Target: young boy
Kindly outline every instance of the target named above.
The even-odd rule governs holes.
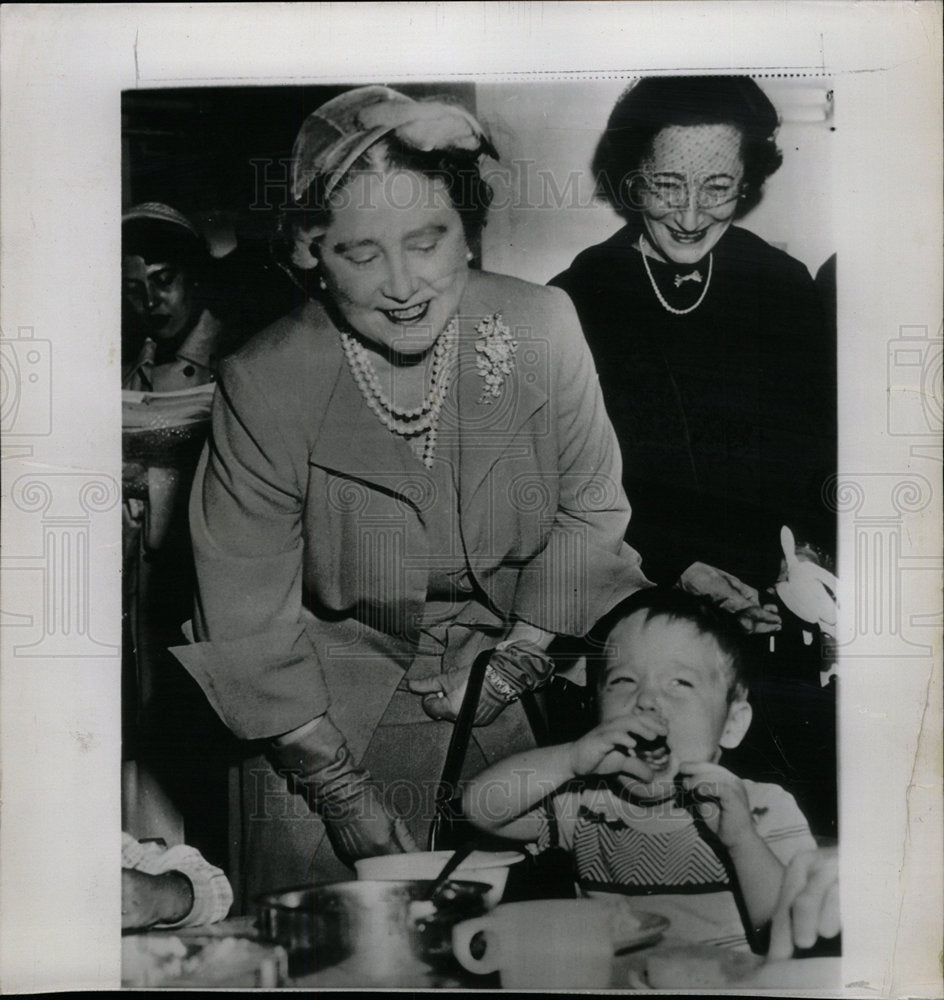
[[[736,623],[695,596],[676,590],[653,588],[637,592],[610,612],[595,629],[599,725],[575,742],[523,752],[486,770],[467,787],[463,800],[466,815],[479,827],[511,839],[536,842],[541,851],[557,840],[574,855],[580,889],[585,893],[613,892],[642,897],[638,909],[668,916],[672,938],[744,949],[751,933],[770,922],[780,893],[785,866],[797,852],[816,848],[806,822],[791,796],[778,786],[742,781],[718,764],[722,749],[737,747],[749,727],[752,715],[742,674],[741,635]]]

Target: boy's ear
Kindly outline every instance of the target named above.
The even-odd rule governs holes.
[[[733,749],[739,746],[747,732],[752,720],[752,707],[746,699],[737,699],[729,707],[727,718],[719,743],[723,749]]]

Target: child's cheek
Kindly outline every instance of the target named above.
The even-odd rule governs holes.
[[[699,759],[708,760],[705,751],[711,744],[707,727],[698,713],[691,710],[691,706],[669,704],[665,708],[664,715],[668,731],[668,742],[674,753],[682,759],[693,761]]]
[[[630,700],[628,696],[617,691],[604,691],[599,698],[601,720],[612,718],[624,713],[629,705]]]

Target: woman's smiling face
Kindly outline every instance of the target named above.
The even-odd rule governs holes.
[[[668,126],[654,137],[651,151],[639,168],[644,180],[642,199],[643,219],[649,240],[655,250],[668,261],[683,266],[694,266],[712,250],[732,223],[744,174],[744,167],[741,152],[742,139],[740,131],[734,125]]]
[[[340,312],[355,331],[382,347],[405,354],[421,353],[430,347],[456,313],[468,274],[467,247],[461,219],[442,182],[410,170],[360,172],[332,196],[332,218],[319,241],[321,264],[327,286]]]

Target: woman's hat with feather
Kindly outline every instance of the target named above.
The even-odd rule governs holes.
[[[498,158],[490,139],[478,121],[461,106],[438,100],[415,100],[388,87],[373,85],[348,91],[322,105],[305,120],[297,136],[293,150],[292,196],[296,202],[301,202],[313,180],[319,176],[324,178],[323,195],[330,194],[358,158],[380,139],[392,133],[402,142],[422,151],[443,150],[463,150],[475,156],[485,154]]]

